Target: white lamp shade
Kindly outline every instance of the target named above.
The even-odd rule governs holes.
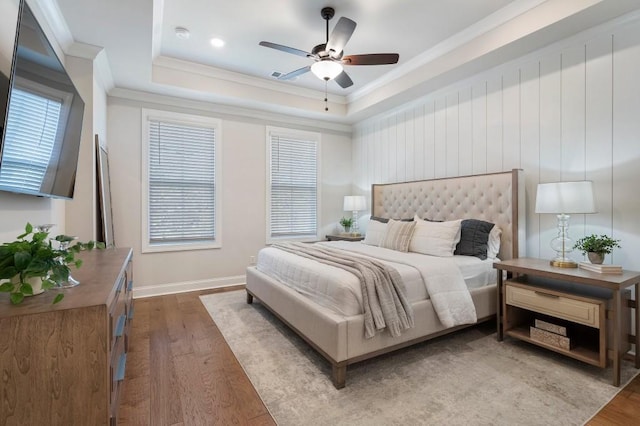
[[[311,67],[311,71],[319,78],[323,80],[331,80],[338,76],[343,70],[342,65],[338,63],[331,60],[322,60],[314,63]]]
[[[366,209],[366,200],[364,196],[344,196],[344,205],[343,211],[361,211]]]
[[[595,204],[593,190],[593,185],[591,181],[578,181],[574,182],[562,182],[538,184],[537,191],[535,213],[572,214],[595,213]]]

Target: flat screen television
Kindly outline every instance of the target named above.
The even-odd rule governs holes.
[[[28,5],[24,0],[0,0],[0,110],[0,190],[33,195],[68,199],[73,198],[84,111],[84,103]]]

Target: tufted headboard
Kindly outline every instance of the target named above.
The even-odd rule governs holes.
[[[515,169],[509,172],[495,173],[390,184],[372,184],[372,216],[397,219],[413,218],[416,213],[420,218],[432,220],[479,219],[497,224],[502,230],[501,246],[499,256],[503,260],[525,256],[525,230],[524,181],[521,170]]]

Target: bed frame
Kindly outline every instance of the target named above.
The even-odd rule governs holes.
[[[255,297],[276,316],[286,324],[331,363],[333,385],[339,389],[345,386],[347,366],[351,364],[468,327],[468,325],[445,329],[438,319],[430,300],[422,300],[412,304],[415,317],[415,327],[394,338],[388,333],[379,333],[369,340],[364,337],[364,315],[344,316],[318,305],[289,287],[259,271],[254,267],[248,267],[246,280],[247,303],[252,303]],[[474,218],[496,223],[502,230],[501,246],[499,257],[506,260],[524,255],[525,230],[524,209],[524,181],[521,170],[515,169],[507,172],[400,183],[372,185],[372,215],[387,218],[413,218],[414,214],[432,220],[449,220]],[[469,291],[474,302],[479,322],[495,318],[497,303],[496,284]]]

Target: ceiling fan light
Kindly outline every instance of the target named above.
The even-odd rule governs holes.
[[[340,63],[329,60],[321,60],[311,65],[311,70],[316,76],[322,80],[331,80],[335,78],[343,71],[343,67]]]
[[[224,40],[223,40],[219,38],[212,38],[210,41],[210,42],[213,47],[220,48],[224,46],[225,44]]]

